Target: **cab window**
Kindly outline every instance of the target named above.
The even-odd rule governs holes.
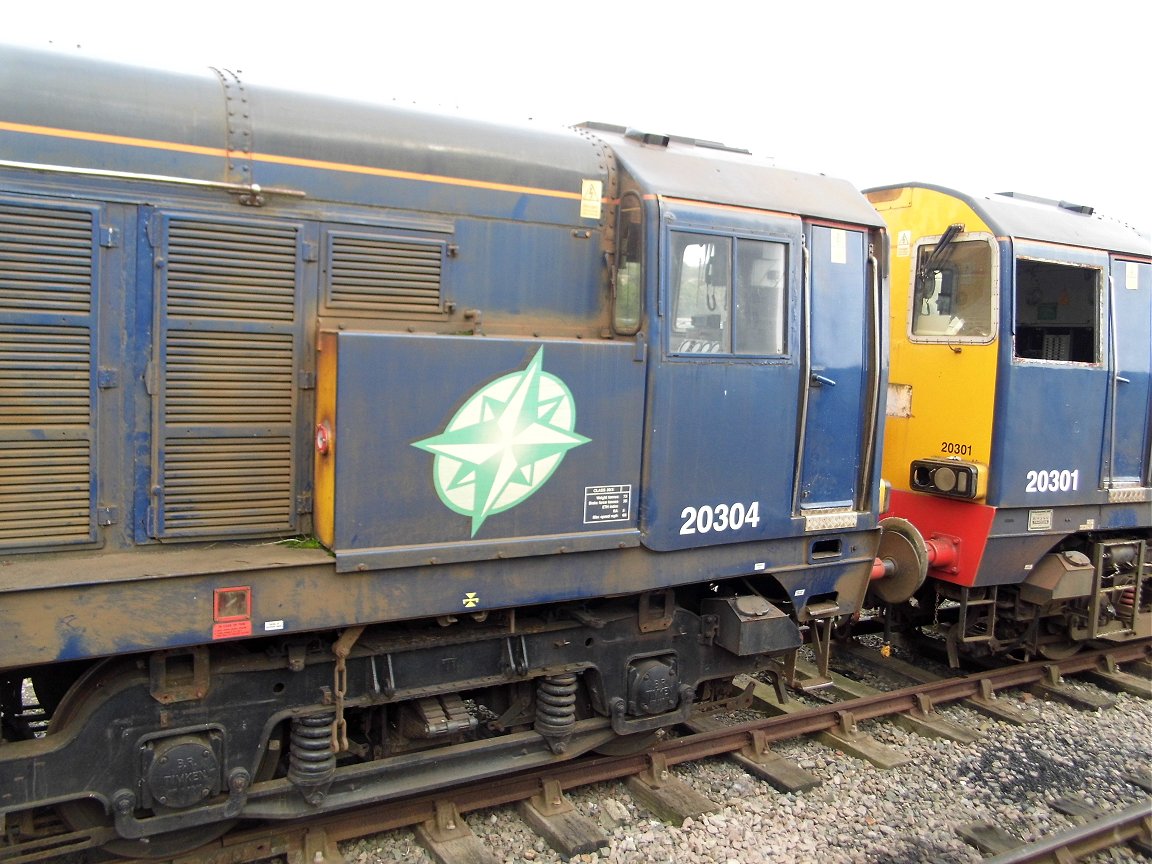
[[[677,354],[776,355],[785,352],[785,305],[786,243],[678,231],[671,234],[671,280],[672,318],[670,330],[670,351]]]
[[[1102,274],[1098,268],[1076,266],[1044,261],[1020,259],[1016,264],[1014,351],[1017,358],[1062,362],[1099,363],[1098,323],[1100,318],[1098,304]]]
[[[735,354],[778,355],[785,353],[785,302],[786,244],[740,238],[737,242],[737,258],[734,325]]]
[[[731,353],[731,328],[729,318],[729,282],[732,239],[673,231],[672,251],[673,336],[672,351],[687,353]]]
[[[614,276],[613,325],[616,332],[622,334],[634,334],[639,330],[641,321],[643,281],[643,268],[642,207],[640,199],[635,194],[627,194],[619,205],[617,228],[616,272]]]
[[[958,239],[960,226],[953,226],[938,240],[919,245],[911,306],[910,327],[914,341],[937,342],[991,342],[995,336],[996,298],[992,242],[984,239]]]

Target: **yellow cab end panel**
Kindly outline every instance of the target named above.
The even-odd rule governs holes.
[[[867,196],[887,223],[891,248],[891,355],[883,475],[898,489],[910,489],[910,464],[916,459],[955,458],[989,464],[997,369],[998,287],[999,251],[989,228],[963,200],[941,189],[906,186],[870,191]],[[938,264],[948,278],[938,285],[935,297],[925,299],[923,285],[916,286],[917,263],[928,263],[951,226],[960,226],[951,237],[952,252],[966,246],[975,254],[942,254]],[[970,309],[976,301],[989,310],[979,322],[948,314],[964,304]],[[946,299],[957,308],[929,308]]]

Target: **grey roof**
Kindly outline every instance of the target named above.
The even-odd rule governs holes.
[[[230,141],[226,119],[229,108],[238,114],[235,127],[250,131],[253,151],[287,157],[464,177],[471,180],[579,192],[581,179],[602,176],[604,169],[600,145],[589,137],[564,128],[505,125],[452,114],[441,114],[388,104],[365,102],[249,84],[232,88],[237,101],[226,106],[222,79],[232,80],[230,73],[207,69],[190,73],[135,67],[79,55],[0,45],[0,116],[7,121],[54,128],[77,128],[97,133],[220,149]],[[220,179],[216,165],[185,163],[180,170],[201,173],[206,180]],[[144,156],[130,153],[120,158],[137,164],[93,165],[105,169],[134,170]]]
[[[895,184],[864,190],[865,192],[912,187],[930,189],[951,195],[969,204],[994,233],[998,235],[1152,257],[1152,236],[1130,225],[1095,214],[1090,207],[1038,198],[1017,193],[999,193],[984,195],[972,195],[927,183],[911,182]]]
[[[646,191],[664,196],[882,227],[883,222],[859,191],[846,181],[776,168],[764,160],[708,142],[663,136],[636,139],[623,128],[589,124],[573,129],[497,124],[470,118],[237,83],[223,70],[187,74],[128,66],[77,55],[0,45],[0,116],[8,122],[97,133],[205,148],[205,155],[173,165],[176,156],[162,149],[104,148],[58,139],[52,157],[75,167],[181,175],[204,180],[224,180],[224,159],[207,155],[235,143],[237,132],[252,136],[246,141],[254,152],[288,158],[384,168],[569,192],[581,190],[581,179],[607,178],[610,160],[605,144]],[[226,120],[230,109],[238,113],[232,129]],[[226,105],[224,81],[233,100]]]
[[[618,127],[583,124],[610,145],[622,165],[649,191],[655,194],[721,204],[726,204],[881,227],[885,224],[861,193],[850,182],[817,174],[802,173],[778,168],[744,151],[672,136],[647,135]]]

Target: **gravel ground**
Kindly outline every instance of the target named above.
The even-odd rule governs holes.
[[[721,806],[721,810],[677,827],[662,822],[633,801],[622,784],[605,784],[571,792],[569,797],[580,812],[599,822],[611,839],[610,846],[593,855],[576,856],[577,864],[780,864],[818,862],[822,864],[965,864],[982,860],[979,853],[960,839],[955,828],[970,821],[987,821],[1029,841],[1076,824],[1051,808],[1057,798],[1077,794],[1099,807],[1119,808],[1142,798],[1143,792],[1123,779],[1126,772],[1147,777],[1152,770],[1152,702],[1121,694],[1114,708],[1088,712],[1014,691],[1000,695],[1008,704],[1036,714],[1039,721],[1024,727],[1008,725],[955,705],[941,708],[942,717],[982,732],[982,740],[970,745],[920,737],[883,721],[869,721],[860,728],[912,757],[908,765],[885,771],[807,739],[783,743],[776,749],[822,779],[822,786],[801,794],[781,794],[721,758],[673,768],[673,774]],[[522,822],[513,808],[468,813],[467,823],[502,864],[557,862],[564,860]],[[346,860],[360,864],[433,861],[408,831],[396,831],[342,845]],[[1093,862],[1147,862],[1151,860],[1126,847],[1088,859]],[[1099,693],[1091,684],[1072,684]]]

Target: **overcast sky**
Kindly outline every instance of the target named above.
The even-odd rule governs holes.
[[[721,141],[772,159],[780,167],[839,176],[862,187],[912,180],[936,183],[976,194],[1011,190],[1093,206],[1108,215],[1152,232],[1152,62],[1148,60],[1147,20],[1131,0],[1101,0],[1077,5],[1025,0],[869,3],[840,0],[666,2],[405,2],[221,3],[53,0],[9,5],[0,24],[0,40],[151,65],[185,68],[227,67],[258,83],[553,126],[592,120]]]

